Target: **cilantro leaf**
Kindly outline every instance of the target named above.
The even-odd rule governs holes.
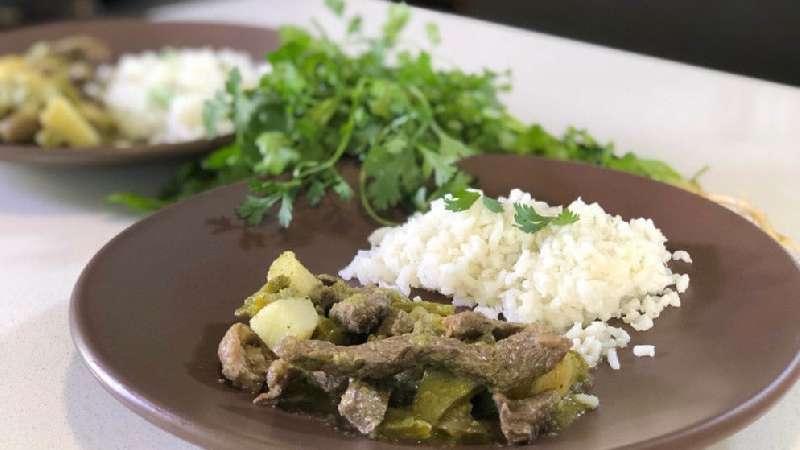
[[[342,16],[345,8],[345,4],[344,0],[325,0],[325,4],[334,14],[338,16]]]
[[[426,172],[433,172],[436,186],[441,186],[451,179],[456,172],[455,159],[447,155],[433,151],[421,146],[419,148],[423,156],[426,166]]]
[[[281,199],[281,203],[278,214],[278,219],[281,226],[285,228],[288,227],[292,220],[292,216],[294,196],[287,192],[282,195]]]
[[[611,168],[650,178],[655,180],[680,186],[689,183],[682,176],[669,166],[661,161],[640,158],[631,153],[627,153],[621,157],[610,159],[606,165]]]
[[[497,200],[493,198],[484,195],[482,197],[482,201],[485,207],[492,212],[499,213],[503,212],[503,207],[501,203]]]
[[[463,190],[462,191],[456,192],[445,198],[445,208],[450,211],[458,212],[468,210],[481,195],[478,191]]]
[[[534,233],[538,231],[548,224],[547,218],[538,214],[532,206],[519,203],[514,203],[515,215],[514,217],[515,221],[515,226],[527,233]]]
[[[534,233],[551,224],[562,225],[566,225],[574,222],[578,220],[579,216],[566,208],[557,216],[543,216],[537,213],[533,207],[529,205],[520,203],[514,203],[515,214],[514,218],[516,227],[527,233]]]
[[[426,24],[425,28],[428,39],[433,45],[438,45],[441,41],[441,37],[438,26],[434,22],[430,22]]]
[[[235,165],[240,155],[240,149],[236,144],[233,144],[223,147],[213,152],[201,161],[202,168],[206,170],[222,170],[227,167]]]
[[[237,214],[241,219],[245,220],[247,224],[252,226],[260,224],[263,220],[264,216],[269,208],[277,202],[282,197],[279,195],[272,195],[265,197],[260,197],[248,195],[245,200],[237,209]]]
[[[229,103],[224,91],[217,91],[213,97],[204,102],[202,116],[204,127],[208,136],[217,136],[217,125],[228,117],[230,113]]]
[[[439,143],[438,152],[423,146],[419,147],[424,159],[426,165],[433,173],[436,186],[442,186],[455,175],[457,171],[456,164],[459,160],[474,153],[465,145],[443,132],[438,132]]]
[[[366,187],[366,194],[378,210],[385,210],[398,204],[409,191],[407,187],[416,188],[421,177],[421,171],[414,152],[408,151],[406,145],[397,145],[400,141],[391,138],[386,144],[376,146],[370,150],[362,168],[366,177],[373,179]]]
[[[286,168],[292,163],[298,160],[300,156],[296,149],[291,147],[291,143],[287,136],[281,132],[263,132],[256,138],[255,143],[262,158],[254,167],[255,173],[266,175],[277,175],[283,173]]]
[[[325,183],[320,180],[314,180],[310,185],[306,192],[306,197],[310,206],[315,206],[320,203],[326,192],[327,187]]]
[[[133,193],[120,192],[109,195],[106,199],[106,201],[112,204],[122,205],[130,209],[145,212],[156,210],[164,206],[164,202],[158,199]]]
[[[348,35],[357,33],[361,30],[362,26],[363,20],[362,16],[358,15],[352,17],[348,23],[347,28],[347,33]]]
[[[343,200],[348,200],[352,198],[353,194],[353,190],[347,182],[343,179],[339,178],[332,186],[333,191]]]
[[[575,222],[580,219],[577,214],[566,208],[564,208],[561,213],[557,216],[555,218],[551,223],[555,225],[567,225]]]
[[[401,32],[405,27],[410,17],[411,8],[404,4],[392,4],[389,8],[388,13],[388,17],[383,27],[383,38],[387,45],[392,46],[395,42]]]

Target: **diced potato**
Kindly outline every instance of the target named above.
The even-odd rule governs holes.
[[[272,263],[268,271],[267,279],[268,281],[278,276],[283,275],[289,278],[290,282],[290,286],[300,297],[307,297],[320,282],[306,267],[302,265],[296,257],[295,253],[291,251],[285,251],[277,258]]]
[[[306,298],[286,298],[270,303],[261,309],[250,321],[250,326],[253,330],[270,349],[274,349],[277,343],[287,336],[292,336],[302,339],[309,339],[317,326],[319,318],[312,302]]]
[[[89,123],[67,100],[59,96],[50,99],[41,114],[40,119],[43,129],[47,131],[50,135],[55,136],[67,143],[71,147],[77,148],[84,147],[91,147],[99,145],[100,141],[100,137],[97,132]]]

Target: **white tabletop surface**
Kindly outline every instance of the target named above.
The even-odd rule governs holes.
[[[708,163],[712,169],[703,179],[706,189],[745,198],[761,206],[781,230],[800,241],[800,89],[664,61],[448,15],[416,11],[411,29],[419,31],[430,18],[438,22],[445,42],[437,49],[443,60],[467,68],[513,69],[515,90],[507,98],[513,111],[527,120],[538,121],[554,131],[571,124],[587,128],[604,140],[614,140],[619,148],[667,160],[687,174]],[[83,365],[70,340],[67,311],[69,295],[82,267],[103,244],[137,218],[108,208],[102,201],[106,193],[119,189],[152,191],[174,168],[165,164],[133,168],[67,170],[36,168],[0,163],[0,412],[0,448],[49,449],[176,449],[193,447],[150,424],[121,405],[102,389]],[[151,11],[152,18],[219,20],[271,26],[287,23],[307,24],[313,15],[327,26],[333,21],[318,1],[253,0],[197,3]],[[712,447],[716,450],[761,449],[800,450],[800,384],[754,424]],[[383,17],[383,3],[351,1],[348,8],[362,11],[370,24]]]

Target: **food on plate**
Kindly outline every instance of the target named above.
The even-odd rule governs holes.
[[[369,238],[370,250],[361,250],[339,274],[346,280],[356,279],[363,285],[376,285],[394,288],[407,295],[412,288],[421,288],[451,296],[455,305],[469,307],[491,318],[503,317],[512,322],[543,324],[567,337],[592,367],[605,356],[613,368],[618,368],[617,348],[626,346],[630,340],[629,334],[610,320],[617,320],[641,331],[650,329],[663,310],[669,306],[680,307],[680,295],[689,287],[689,275],[674,272],[668,264],[673,260],[690,263],[690,254],[680,250],[673,252],[666,248],[666,238],[649,218],[627,220],[606,213],[599,204],[587,204],[579,199],[564,208],[537,201],[528,193],[515,189],[506,198],[492,199],[475,190],[463,192],[433,202],[429,211],[411,216],[402,226],[379,228]]]
[[[429,212],[413,215],[402,225],[377,229],[369,238],[371,249],[359,251],[339,276],[313,275],[292,252],[284,252],[269,267],[266,283],[234,312],[238,317],[249,320],[249,326],[237,322],[229,330],[218,347],[223,376],[235,387],[257,394],[254,404],[277,406],[330,414],[350,429],[369,436],[400,441],[461,443],[498,441],[514,444],[533,442],[541,434],[560,432],[586,411],[599,407],[599,400],[588,392],[591,385],[590,370],[605,358],[612,369],[621,369],[617,349],[628,345],[630,338],[622,323],[641,331],[650,329],[666,306],[680,307],[680,294],[688,290],[689,275],[673,272],[669,263],[691,264],[691,255],[683,250],[667,251],[666,238],[650,219],[624,219],[606,213],[598,204],[587,204],[579,199],[566,207],[551,206],[516,188],[506,197],[492,198],[477,190],[462,190],[432,202]],[[408,299],[415,287],[451,297],[452,305]],[[633,355],[655,357],[654,345],[634,345]],[[345,283],[356,279],[363,288]]]
[[[395,290],[372,286],[354,287],[331,275],[311,275],[292,252],[284,252],[271,264],[265,285],[246,300],[235,315],[250,322],[233,324],[219,343],[218,353],[223,376],[232,386],[255,394],[254,404],[325,415],[340,427],[375,438],[405,442],[458,443],[530,443],[540,435],[561,432],[584,413],[598,407],[598,399],[588,392],[592,385],[590,368],[581,355],[571,350],[571,341],[540,326],[507,322],[449,305],[409,298]]]
[[[105,144],[124,146],[143,143],[174,143],[207,137],[203,121],[203,103],[213,97],[216,91],[223,87],[229,71],[236,68],[244,85],[254,84],[257,77],[257,69],[248,56],[231,50],[191,49],[171,49],[124,55],[116,62],[111,62],[111,50],[102,42],[89,36],[69,36],[58,40],[37,42],[25,54],[0,56],[0,142],[18,144],[33,144],[48,148],[56,147],[89,148]],[[220,121],[216,127],[218,134],[229,133],[233,130],[230,122]]]

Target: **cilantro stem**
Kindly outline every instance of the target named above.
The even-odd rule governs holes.
[[[407,87],[409,91],[415,98],[417,98],[428,114],[432,119],[433,115],[433,111],[424,93],[416,86],[411,85]]]
[[[367,214],[375,221],[384,226],[396,226],[398,223],[385,218],[379,215],[372,207],[366,195],[366,177],[367,179],[366,171],[361,170],[359,174],[359,194],[362,206]]]
[[[709,169],[710,171],[710,166],[706,164],[702,167],[690,177],[688,181],[692,184],[698,187],[699,187],[699,180]]]
[[[354,89],[353,94],[353,105],[349,115],[347,123],[342,127],[343,131],[342,136],[333,155],[322,163],[312,166],[304,172],[300,171],[294,173],[294,177],[301,178],[332,168],[340,159],[347,148],[355,126],[355,121],[356,113],[359,109],[357,106],[361,100],[366,82],[366,78],[361,78]]]

